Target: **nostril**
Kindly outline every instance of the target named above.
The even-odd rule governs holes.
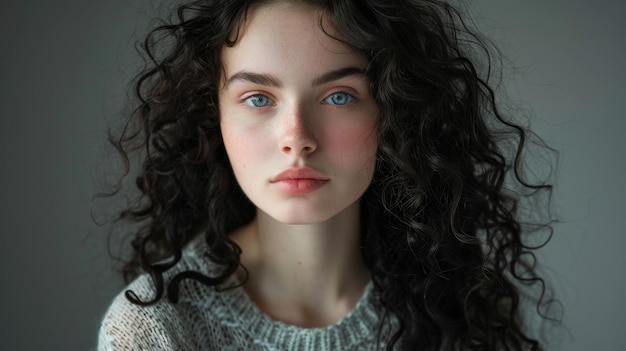
[[[305,154],[309,154],[313,152],[316,148],[314,144],[310,142],[302,142],[298,143],[293,143],[289,145],[283,145],[281,149],[285,153],[292,154],[290,153]]]

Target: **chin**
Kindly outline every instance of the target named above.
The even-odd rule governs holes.
[[[327,211],[321,211],[318,209],[298,209],[293,208],[282,211],[264,211],[267,215],[276,221],[284,224],[295,225],[299,225],[320,224],[325,222],[334,217],[335,213],[330,213]]]
[[[319,224],[324,222],[328,220],[330,216],[327,217],[323,216],[316,216],[312,214],[308,214],[304,215],[294,215],[270,216],[277,221],[284,224],[293,225],[304,225]]]

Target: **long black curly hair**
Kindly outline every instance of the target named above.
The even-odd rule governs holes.
[[[368,63],[366,71],[372,94],[379,107],[377,164],[372,183],[361,199],[362,253],[371,272],[374,288],[387,318],[396,318],[399,326],[388,342],[389,351],[396,345],[403,349],[437,350],[444,348],[480,350],[508,350],[539,349],[538,343],[525,328],[522,316],[522,287],[538,287],[537,311],[543,302],[544,282],[536,271],[533,247],[524,240],[530,233],[519,216],[521,199],[551,192],[552,186],[546,182],[532,183],[524,178],[522,154],[532,133],[502,115],[491,83],[493,47],[467,27],[460,12],[446,2],[431,0],[301,0],[318,7],[327,22],[332,24],[338,39],[364,56]],[[121,131],[110,138],[130,168],[132,155],[139,155],[142,161],[135,183],[140,192],[136,200],[120,213],[119,220],[135,223],[140,227],[131,233],[133,251],[126,260],[122,271],[127,282],[145,272],[152,277],[156,294],[151,301],[142,301],[129,290],[126,297],[137,304],[150,305],[167,295],[175,303],[180,282],[188,278],[216,287],[239,267],[241,250],[227,235],[253,219],[256,210],[237,184],[225,152],[219,126],[218,91],[223,70],[221,49],[236,44],[238,31],[251,7],[272,1],[238,0],[203,0],[181,5],[172,19],[151,30],[142,45],[146,64],[134,83],[136,107]],[[183,246],[197,235],[204,235],[209,248],[208,257],[225,268],[221,275],[210,277],[194,271],[181,272],[166,282],[163,274],[179,262]],[[547,223],[538,227],[551,231]]]

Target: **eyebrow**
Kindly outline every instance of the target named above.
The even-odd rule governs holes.
[[[240,71],[232,75],[225,83],[225,87],[228,87],[233,81],[246,81],[256,84],[281,88],[283,83],[276,77],[270,74],[264,74],[244,71]],[[347,67],[336,70],[330,71],[313,79],[311,85],[316,86],[350,76],[365,76],[365,70],[358,67]]]
[[[316,86],[343,78],[351,76],[365,76],[365,70],[361,68],[355,67],[348,67],[328,72],[312,80],[312,86]]]

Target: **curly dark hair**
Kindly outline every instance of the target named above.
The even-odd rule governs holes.
[[[438,350],[444,348],[480,350],[514,350],[539,349],[539,342],[526,330],[522,316],[522,288],[538,287],[537,312],[542,304],[545,285],[535,268],[534,248],[523,239],[529,232],[519,216],[521,199],[551,192],[552,186],[546,182],[530,182],[523,177],[523,151],[533,133],[506,118],[497,106],[494,88],[489,85],[494,48],[466,25],[460,12],[445,2],[430,0],[301,0],[320,8],[324,17],[333,25],[338,39],[367,58],[366,75],[379,110],[377,165],[372,183],[361,199],[362,251],[386,318],[396,317],[399,326],[388,342],[388,351],[396,345],[403,349]],[[143,161],[135,182],[141,194],[120,215],[119,219],[140,225],[139,231],[133,231],[132,252],[122,271],[127,282],[145,272],[152,277],[156,293],[151,301],[142,301],[130,291],[125,294],[132,302],[149,306],[165,295],[175,303],[180,282],[189,278],[215,287],[239,268],[241,250],[228,236],[230,232],[254,219],[255,208],[238,186],[227,157],[220,132],[217,94],[223,70],[221,58],[222,48],[235,45],[238,31],[251,7],[272,1],[236,0],[202,0],[180,6],[172,20],[153,29],[142,44],[147,64],[134,81],[137,106],[119,134],[110,138],[129,166],[131,155],[138,153]],[[183,246],[197,235],[205,235],[211,260],[226,267],[221,275],[210,277],[194,271],[181,272],[166,282],[163,274],[179,262]],[[551,231],[548,223],[537,227]]]

